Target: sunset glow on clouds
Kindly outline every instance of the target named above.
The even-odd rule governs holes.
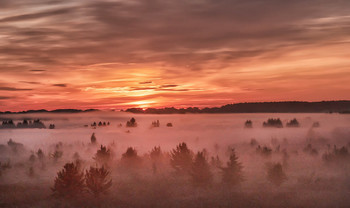
[[[298,100],[303,101],[338,100],[350,99],[350,1],[308,0],[283,1],[279,0],[224,0],[220,1],[208,0],[101,0],[97,1],[87,0],[58,1],[54,0],[0,0],[0,111],[37,109],[78,108],[124,109],[130,107],[160,107],[217,106],[237,102]]]

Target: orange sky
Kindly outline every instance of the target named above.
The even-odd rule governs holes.
[[[283,1],[277,0],[237,0],[231,1],[189,0],[102,0],[98,1],[86,0],[55,1],[51,0],[19,1],[1,0],[0,8],[0,111],[14,111],[36,109],[79,108],[124,109],[130,107],[159,107],[218,106],[230,103],[257,101],[292,101],[350,100],[350,1],[304,0]]]

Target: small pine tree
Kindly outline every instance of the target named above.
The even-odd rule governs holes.
[[[60,197],[72,197],[77,196],[83,192],[85,188],[84,179],[84,173],[80,170],[79,166],[73,163],[66,163],[61,171],[58,172],[54,182],[54,187],[52,188],[53,194],[53,196]]]
[[[159,161],[162,157],[162,152],[160,146],[156,146],[151,150],[150,155],[151,159],[154,161]]]
[[[282,165],[279,162],[268,167],[267,179],[272,183],[277,186],[279,186],[286,180],[287,180],[286,174],[284,173]]]
[[[111,157],[111,151],[104,146],[102,144],[100,148],[95,155],[95,157],[93,159],[98,163],[102,165],[108,165],[110,163]]]
[[[129,168],[133,168],[138,167],[141,163],[142,162],[140,157],[137,154],[137,153],[136,149],[132,148],[133,147],[128,147],[125,153],[123,154],[122,155],[121,162],[124,167]]]
[[[38,159],[41,161],[43,161],[43,160],[45,156],[42,150],[40,149],[39,149],[36,154],[37,154]]]
[[[242,169],[243,167],[241,163],[239,162],[238,161],[238,157],[237,157],[234,149],[231,150],[231,151],[229,160],[226,167],[221,168],[222,172],[222,181],[224,184],[231,185],[231,186],[234,185],[240,184],[243,180]]]
[[[91,139],[91,144],[96,144],[97,140],[94,132],[91,136],[90,141]]]
[[[180,143],[176,148],[171,151],[171,155],[169,156],[171,157],[170,162],[171,166],[179,173],[188,173],[191,169],[193,157],[193,154],[191,150],[189,148],[188,150],[187,144],[183,142],[184,143]]]
[[[195,157],[194,161],[192,165],[190,173],[192,180],[193,184],[196,186],[206,186],[211,184],[213,177],[213,176],[210,170],[210,166],[207,160],[203,151],[202,152],[198,152]]]
[[[160,146],[156,146],[151,150],[150,155],[150,157],[152,162],[152,166],[153,174],[156,174],[158,169],[159,163],[161,163],[163,158],[163,154],[161,150]]]
[[[88,191],[92,194],[97,198],[102,194],[106,194],[108,190],[112,185],[112,180],[108,180],[108,178],[110,174],[110,172],[102,166],[101,168],[97,168],[92,167],[91,166],[89,170],[86,170],[85,177],[86,184]]]
[[[216,157],[212,156],[211,158],[211,162],[210,163],[213,168],[220,168],[222,166],[222,162],[217,154]]]
[[[52,159],[53,157],[54,162],[56,162],[63,156],[63,152],[59,150],[54,150],[56,151],[52,154],[51,155]]]

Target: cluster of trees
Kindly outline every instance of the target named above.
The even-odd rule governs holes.
[[[135,118],[131,118],[130,121],[127,121],[126,126],[127,127],[137,127],[137,123]]]
[[[340,163],[344,161],[349,161],[350,157],[350,155],[348,151],[348,148],[344,146],[340,148],[337,148],[335,144],[333,148],[333,149],[323,154],[322,159],[326,162],[340,162]]]
[[[91,167],[84,173],[79,163],[66,163],[61,171],[58,172],[56,177],[54,181],[54,186],[52,187],[53,195],[56,197],[73,198],[80,196],[85,193],[89,193],[98,198],[101,194],[106,194],[109,189],[112,185],[112,181],[113,180],[109,179],[110,173],[104,166],[100,167]]]
[[[253,122],[250,120],[248,120],[246,121],[244,126],[246,127],[244,128],[253,128]]]
[[[215,169],[220,172],[222,186],[233,187],[237,186],[244,181],[243,168],[235,151],[232,147],[229,152],[229,158],[224,166],[218,156],[211,158],[211,162],[208,161],[208,154],[206,150],[199,151],[196,153],[189,149],[186,143],[182,142],[168,154],[170,165],[173,169],[176,177],[189,179],[194,187],[210,187],[213,183],[213,172]],[[102,144],[93,158],[96,163],[96,167],[91,167],[84,172],[79,162],[66,163],[63,168],[57,173],[52,190],[54,196],[58,197],[71,198],[85,193],[89,193],[96,197],[106,194],[112,185],[110,173],[112,160],[111,151]],[[142,159],[134,148],[128,147],[125,153],[122,154],[119,167],[124,170],[129,170],[137,171],[142,163]],[[287,178],[282,165],[279,163],[268,165],[267,172],[267,180],[279,187]],[[157,174],[158,166],[164,158],[164,154],[159,145],[150,150],[149,156],[152,162],[153,173]]]
[[[270,127],[283,128],[283,125],[281,120],[279,119],[281,118],[273,119],[275,118],[271,118],[266,121],[268,122],[263,122],[263,127]]]
[[[286,124],[286,127],[300,127],[300,125],[297,119],[295,118],[291,120]]]
[[[98,127],[105,126],[109,126],[110,124],[110,122],[107,122],[103,121],[105,122],[99,121],[98,123],[94,122],[91,124],[91,127],[95,127],[100,126]]]
[[[157,121],[153,121],[151,125],[153,127],[160,127],[160,123],[158,119]]]
[[[0,125],[0,129],[3,128],[46,128],[46,127],[43,122],[42,122],[38,119],[31,121],[33,120],[29,120],[25,119],[21,122],[19,122],[16,124],[12,121],[14,120],[5,120],[3,121],[1,127]]]

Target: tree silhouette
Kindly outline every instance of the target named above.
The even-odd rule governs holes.
[[[84,181],[84,174],[76,164],[72,163],[66,163],[61,171],[58,172],[54,182],[54,187],[52,188],[53,194],[53,196],[60,197],[72,197],[77,196],[83,192],[85,188]]]
[[[189,148],[188,150],[187,144],[183,142],[178,145],[177,145],[176,149],[172,149],[170,157],[171,155],[170,163],[173,168],[179,173],[187,173],[190,171],[192,163],[193,155],[192,151]]]
[[[123,154],[122,155],[121,162],[124,167],[129,168],[133,168],[138,167],[141,163],[141,159],[137,154],[137,153],[136,149],[132,148],[133,147],[128,147],[125,153]]]
[[[91,144],[96,144],[96,140],[97,140],[94,132],[91,136],[90,141],[91,139]]]
[[[211,184],[213,177],[212,173],[211,173],[209,164],[207,160],[203,151],[196,153],[196,155],[194,161],[192,165],[190,173],[192,180],[192,181],[195,186],[206,186]]]
[[[253,126],[253,124],[251,120],[247,120],[245,123],[245,128],[252,128]]]
[[[86,170],[85,176],[86,186],[89,192],[98,198],[101,194],[106,194],[108,190],[112,185],[112,180],[108,180],[108,178],[110,174],[110,172],[102,166],[101,168],[97,168],[92,167],[91,166],[89,170]]]
[[[231,185],[236,185],[242,182],[243,180],[242,169],[243,167],[241,163],[239,162],[238,161],[238,157],[237,157],[234,149],[232,149],[230,154],[230,158],[228,162],[226,167],[221,168],[222,172],[222,181],[224,184]]]
[[[211,158],[210,165],[215,168],[220,168],[222,166],[222,162],[217,154],[216,157],[212,156]]]
[[[291,120],[285,125],[288,127],[300,127],[300,125],[297,119],[295,118]]]
[[[129,127],[137,127],[136,119],[135,118],[131,118],[130,121],[127,121],[126,126]]]
[[[152,162],[152,166],[153,174],[157,173],[158,165],[158,164],[162,162],[163,156],[163,154],[161,150],[160,146],[156,146],[151,150],[150,155],[150,157]]]
[[[40,149],[39,149],[36,154],[37,154],[38,159],[41,161],[43,160],[45,156],[42,150]]]
[[[275,119],[271,118],[266,122],[263,122],[263,127],[272,127],[283,128],[283,125],[281,120],[280,119],[280,118]]]
[[[102,144],[100,148],[95,155],[95,157],[93,159],[98,163],[102,165],[108,165],[110,163],[111,157],[111,151],[104,146]]]
[[[51,155],[52,159],[53,157],[54,162],[56,162],[63,156],[63,152],[59,150],[54,150],[56,151],[52,154]]]
[[[286,180],[287,180],[286,174],[284,173],[282,165],[279,163],[275,163],[277,164],[273,164],[269,166],[268,165],[267,179],[272,183],[277,186],[279,186]]]

